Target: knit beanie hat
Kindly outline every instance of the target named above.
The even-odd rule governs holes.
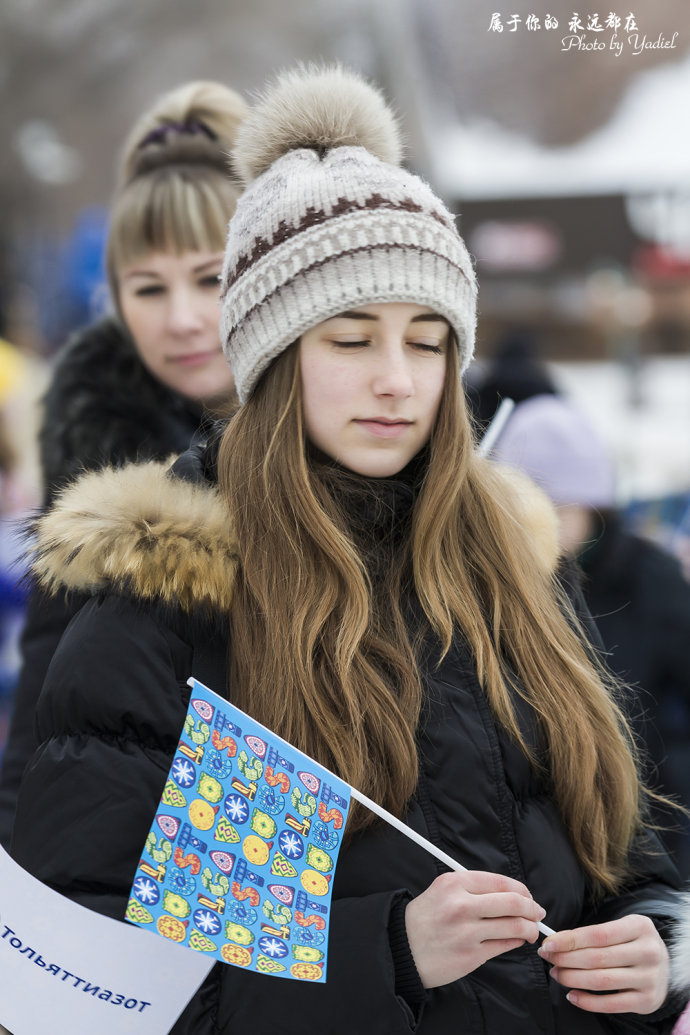
[[[575,505],[594,508],[614,506],[614,471],[612,461],[607,449],[587,420],[570,401],[556,395],[539,395],[520,403],[513,411],[493,450],[493,457],[525,472],[541,487],[556,505]]]
[[[301,67],[279,77],[249,114],[240,129],[232,157],[234,171],[246,185],[229,226],[222,282],[221,341],[233,371],[240,401],[245,403],[268,365],[306,330],[337,314],[369,303],[402,302],[424,305],[448,319],[457,339],[461,372],[467,367],[473,353],[476,316],[476,283],[471,260],[450,213],[425,182],[400,167],[401,149],[396,120],[379,91],[357,76],[338,67],[319,69]]]

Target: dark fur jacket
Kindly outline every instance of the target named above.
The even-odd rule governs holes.
[[[196,433],[204,435],[202,409],[158,381],[143,364],[128,334],[113,318],[107,318],[77,333],[59,354],[45,399],[40,439],[40,452],[46,501],[50,503],[58,490],[82,471],[147,459],[161,460],[186,450]],[[25,764],[36,746],[34,726],[36,704],[49,662],[65,629],[85,599],[78,594],[47,597],[33,589],[29,597],[28,612],[21,643],[22,660],[12,722],[4,753],[0,784],[0,842],[7,847],[10,838],[18,787]]]
[[[246,1029],[300,1035],[311,1025],[332,1035],[448,1035],[451,1031],[471,1035],[634,1035],[668,1035],[690,986],[690,905],[677,890],[679,880],[663,852],[636,851],[635,876],[619,896],[594,903],[548,787],[490,713],[470,652],[460,636],[442,662],[423,669],[426,706],[419,732],[420,779],[405,820],[471,869],[492,869],[525,881],[547,910],[547,923],[559,930],[639,911],[655,917],[672,953],[676,996],[655,1016],[585,1014],[571,1006],[531,945],[499,957],[457,982],[420,994],[401,921],[404,903],[424,890],[438,874],[436,861],[393,830],[374,827],[357,835],[341,854],[334,881],[328,981],[324,987],[268,978],[218,963],[173,1029],[176,1035],[229,1035]],[[150,463],[117,471],[90,472],[64,493],[38,528],[35,571],[46,589],[65,588],[92,596],[65,633],[51,665],[36,713],[41,746],[25,771],[11,851],[18,862],[45,883],[87,906],[117,918],[124,915],[129,889],[180,736],[189,693],[185,680],[195,671],[201,648],[216,645],[219,658],[227,658],[226,628],[239,564],[226,509],[216,485],[203,478],[172,477],[164,464]],[[546,565],[555,563],[555,520],[530,491],[519,498],[506,482],[506,505],[533,529],[535,548]],[[523,708],[519,718],[528,742],[536,733],[535,716]]]
[[[58,487],[80,471],[107,465],[116,467],[127,461],[163,458],[184,451],[202,421],[202,409],[161,383],[144,366],[128,334],[114,318],[106,318],[75,335],[58,356],[50,385],[44,397],[44,413],[40,435],[40,451],[46,494],[50,499]]]

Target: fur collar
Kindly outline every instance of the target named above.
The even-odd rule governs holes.
[[[169,464],[151,461],[143,464],[88,473],[62,491],[51,510],[36,523],[32,569],[39,584],[50,593],[60,589],[92,594],[111,587],[144,599],[180,606],[188,613],[200,609],[228,612],[237,566],[235,546],[218,489],[210,484],[196,484],[169,475]]]
[[[145,600],[180,606],[186,612],[208,609],[226,614],[230,606],[238,559],[225,507],[216,486],[206,481],[193,481],[171,475],[169,463],[150,462],[88,472],[61,491],[51,509],[35,523],[31,566],[38,584],[50,593],[62,590],[91,594],[111,588]],[[541,562],[547,570],[554,570],[558,559],[556,514],[544,495],[528,479],[506,469],[502,471],[507,506],[517,520],[530,529]]]
[[[673,991],[690,996],[690,889],[683,894],[681,901],[682,915],[675,925],[669,949],[671,964],[671,971],[670,984]]]

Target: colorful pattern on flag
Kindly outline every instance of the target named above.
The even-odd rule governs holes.
[[[131,890],[126,919],[196,951],[247,970],[301,980],[325,983],[332,882],[350,800],[348,785],[193,678],[190,704],[180,740]]]

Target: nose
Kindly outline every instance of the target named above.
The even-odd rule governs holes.
[[[403,398],[413,394],[414,386],[409,358],[405,352],[402,342],[396,340],[385,344],[378,352],[375,361],[375,368],[372,380],[372,387],[375,395],[383,397],[398,397]]]
[[[194,294],[183,287],[176,287],[170,291],[167,317],[168,326],[171,333],[179,335],[189,334],[202,329],[203,325],[202,313],[195,299]]]

